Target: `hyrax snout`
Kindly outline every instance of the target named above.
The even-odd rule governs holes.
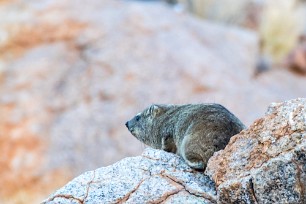
[[[176,105],[158,105],[154,104],[147,108],[142,112],[138,114],[125,124],[129,131],[139,140],[145,144],[157,149],[161,149],[166,151],[175,153],[181,156],[186,162],[190,166],[195,169],[204,170],[209,159],[213,154],[216,151],[223,149],[229,141],[232,136],[238,133],[245,128],[241,121],[223,106],[218,104],[198,104]]]

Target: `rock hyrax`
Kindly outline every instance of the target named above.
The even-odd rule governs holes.
[[[161,149],[166,151],[175,153],[181,156],[186,162],[190,166],[195,169],[204,170],[209,159],[213,154],[214,152],[224,148],[232,136],[238,133],[245,128],[241,121],[223,106],[218,104],[189,104],[185,105],[152,105],[134,117],[125,124],[131,133],[139,140],[145,144],[157,149]]]

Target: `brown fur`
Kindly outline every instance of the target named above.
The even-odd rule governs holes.
[[[175,153],[183,157],[187,164],[193,168],[202,170],[206,168],[207,161],[213,154],[216,151],[223,149],[229,141],[232,136],[240,132],[245,127],[238,118],[221,105],[217,104],[189,104],[185,105],[153,105],[143,111],[126,123],[126,125],[130,132],[139,140],[145,144],[157,149],[161,149],[166,151]]]

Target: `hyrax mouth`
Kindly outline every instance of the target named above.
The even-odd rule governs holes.
[[[129,130],[129,122],[128,120],[125,124],[125,125]]]
[[[125,125],[132,135],[136,137],[135,133],[135,129],[134,128],[130,126],[129,122],[128,120],[125,124]]]
[[[137,138],[137,131],[133,128],[132,127],[130,131],[133,136]]]

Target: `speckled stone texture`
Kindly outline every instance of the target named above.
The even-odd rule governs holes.
[[[216,193],[214,183],[202,172],[198,172],[190,168],[181,158],[174,154],[168,153],[164,151],[147,148],[141,156],[128,158],[122,160],[110,166],[87,172],[76,178],[50,196],[43,204],[60,203],[137,203],[208,203],[216,203]]]
[[[257,120],[247,129],[233,137],[225,149],[215,153],[209,161],[205,173],[196,171],[187,166],[181,158],[176,155],[159,150],[148,148],[141,156],[124,159],[110,166],[85,173],[73,180],[50,196],[44,203],[142,203],[241,203],[284,203],[305,204],[306,198],[305,194],[306,184],[306,158],[305,154],[306,144],[306,99],[295,99],[281,103],[274,103],[270,105],[264,117]]]
[[[85,171],[109,165],[126,157],[140,155],[143,150],[141,143],[130,135],[123,123],[151,103],[220,103],[240,118],[244,124],[248,125],[263,114],[270,101],[281,101],[306,95],[306,78],[286,70],[275,68],[254,77],[258,51],[258,35],[251,31],[202,20],[183,12],[179,12],[158,1],[92,0],[0,0],[0,149],[1,153],[0,166],[0,178],[3,188],[0,188],[0,204],[12,204],[12,197],[23,200],[25,194],[28,203],[37,203],[70,180]],[[6,203],[4,198],[10,199]]]
[[[214,156],[209,160],[208,167],[205,172],[208,175],[215,181],[218,193],[218,203],[295,203],[306,204],[306,198],[305,192],[306,186],[306,158],[305,154],[306,144],[306,99],[296,99],[280,103],[275,103],[271,104],[264,117],[257,120],[246,130],[233,137],[225,149],[214,154]]]

